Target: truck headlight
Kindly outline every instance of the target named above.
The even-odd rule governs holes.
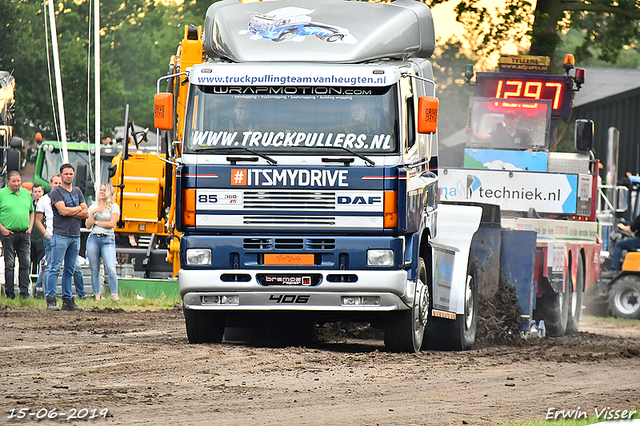
[[[192,248],[186,250],[186,264],[193,266],[204,266],[211,265],[212,261],[212,253],[211,249],[201,248]]]
[[[373,249],[371,250],[367,250],[367,266],[394,266],[394,251],[390,249]]]

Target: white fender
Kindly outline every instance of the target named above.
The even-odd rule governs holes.
[[[470,246],[474,234],[478,230],[482,214],[482,208],[477,206],[456,205],[448,204],[439,204],[437,215],[437,230],[436,237],[430,240],[433,251],[432,259],[434,275],[433,280],[434,308],[458,314],[464,313],[464,295]],[[435,263],[443,259],[448,260],[454,259],[450,279],[451,285],[438,279],[436,275],[440,266]]]

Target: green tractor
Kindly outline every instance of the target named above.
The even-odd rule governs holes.
[[[67,142],[68,162],[76,167],[76,175],[74,185],[82,190],[88,203],[93,199],[95,177],[93,176],[95,169],[95,145],[85,142]],[[63,163],[61,141],[43,141],[38,148],[35,163],[35,169],[33,183],[42,185],[47,193],[50,189],[50,178],[59,173],[59,168]],[[118,152],[116,145],[103,145],[101,149],[100,182],[110,182],[109,170],[112,165],[112,161]]]

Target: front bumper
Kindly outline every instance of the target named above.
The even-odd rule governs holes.
[[[194,310],[240,310],[269,311],[273,310],[302,311],[379,312],[409,309],[413,305],[415,281],[407,280],[407,272],[403,270],[383,271],[348,271],[349,275],[356,276],[355,282],[332,282],[327,279],[329,275],[335,275],[338,271],[299,270],[291,271],[274,270],[270,271],[258,270],[183,270],[179,272],[179,290],[185,306]],[[319,284],[310,286],[300,285],[261,285],[258,278],[259,274],[287,275],[288,271],[293,275],[321,275]],[[366,298],[370,301],[378,299],[378,304],[345,304],[343,297]],[[233,304],[217,304],[210,301],[216,296],[236,296]],[[224,278],[239,273],[249,277],[247,281],[235,281],[231,282]]]

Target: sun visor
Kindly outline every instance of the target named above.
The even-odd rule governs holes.
[[[241,3],[236,0],[224,0],[212,4],[207,11],[204,34],[204,50],[210,58],[224,58],[237,62],[282,62],[286,61],[340,63],[356,63],[381,58],[429,58],[433,52],[435,43],[433,19],[429,7],[415,0],[399,0],[389,4],[336,0],[295,0],[283,2],[269,2]]]

